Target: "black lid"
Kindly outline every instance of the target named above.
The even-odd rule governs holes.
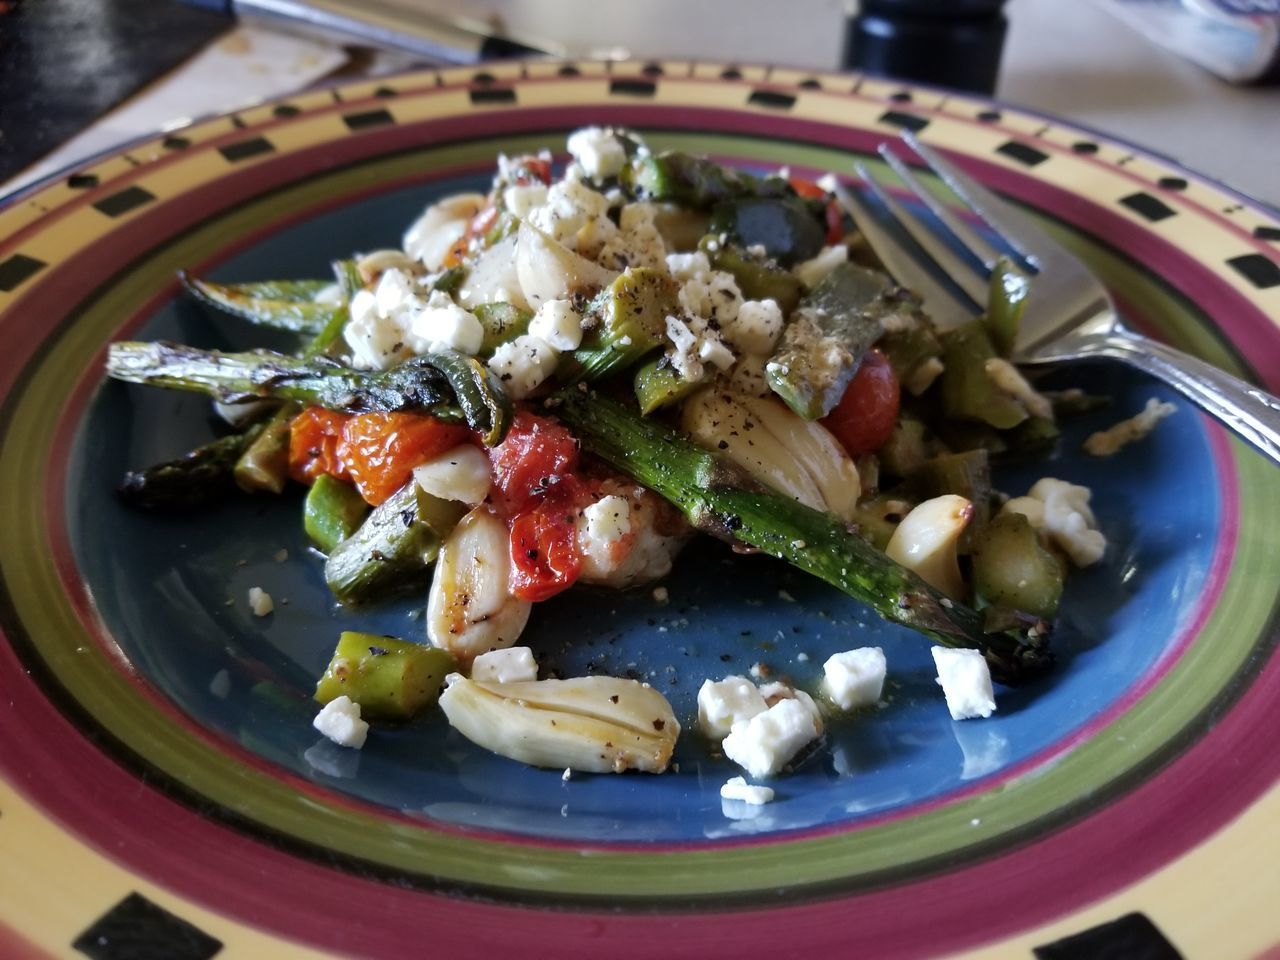
[[[1007,23],[1002,11],[1004,0],[862,0],[859,13],[848,21],[843,61],[844,66],[873,74],[942,85],[984,93],[994,93]]]

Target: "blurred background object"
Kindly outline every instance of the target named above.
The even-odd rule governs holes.
[[[234,109],[334,77],[372,76],[409,67],[416,59],[401,52],[371,51],[367,37],[340,43],[267,29],[226,17],[226,0],[214,0],[223,13],[190,9],[174,0],[0,0],[0,192],[6,192],[116,144],[193,118]],[[940,5],[977,15],[974,39],[956,42],[959,49],[971,43],[972,60],[946,70],[949,83],[990,90],[1015,104],[1082,123],[1157,150],[1273,203],[1280,201],[1274,158],[1280,154],[1280,89],[1230,85],[1123,25],[1109,12],[1115,5],[1151,6],[1207,0],[1095,0],[1089,3],[1048,0],[863,0],[862,13],[875,19]],[[355,18],[377,16],[384,25],[396,18],[466,21],[482,33],[537,47],[553,47],[571,58],[611,56],[732,63],[767,63],[813,70],[839,70],[857,9],[835,0],[456,0],[311,0]],[[932,68],[931,57],[915,56],[917,68]],[[261,6],[301,0],[243,0]],[[1252,4],[1274,0],[1220,0]]]
[[[842,66],[881,76],[889,76],[987,94],[995,92],[1008,21],[1002,12],[1006,0],[861,0],[847,22]]]

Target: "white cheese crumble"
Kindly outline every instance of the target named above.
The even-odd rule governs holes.
[[[622,207],[619,213],[618,231],[604,241],[596,255],[597,262],[611,269],[625,269],[629,267],[642,267],[650,269],[664,269],[667,255],[665,243],[656,223],[656,207],[648,203],[632,203]]]
[[[1043,478],[1033,485],[1027,496],[1010,499],[1002,510],[1024,514],[1035,529],[1042,532],[1067,555],[1076,566],[1083,567],[1093,564],[1102,558],[1106,547],[1106,538],[1096,527],[1096,520],[1089,506],[1091,492],[1088,488],[1052,478]]]
[[[774,775],[807,744],[817,737],[819,733],[813,716],[807,707],[797,699],[783,699],[767,710],[754,716],[748,720],[735,723],[722,745],[725,755],[741,766],[754,778],[758,778]]]
[[[576,540],[585,565],[597,570],[608,569],[617,565],[617,556],[623,545],[624,538],[631,533],[631,504],[627,497],[616,495],[608,495],[584,508],[575,522]]]
[[[764,699],[767,706],[771,707],[778,702],[785,699],[795,700],[802,704],[809,712],[813,718],[818,734],[824,730],[824,723],[821,711],[814,699],[806,692],[781,681],[775,681],[762,685],[759,689],[761,695]]]
[[[593,126],[579,129],[570,135],[567,141],[567,149],[586,175],[594,180],[599,181],[616,176],[622,169],[626,161],[624,144],[607,129]]]
[[[744,298],[732,273],[710,269],[693,274],[682,282],[677,298],[687,314],[727,327],[736,319]]]
[[[488,495],[491,487],[491,466],[488,457],[472,444],[462,444],[413,468],[413,475],[418,485],[424,492],[441,499],[460,502],[473,506],[483,502]]]
[[[942,688],[951,717],[956,720],[990,716],[996,709],[989,667],[981,653],[976,650],[933,646],[931,650],[938,673],[937,682]]]
[[[703,366],[697,357],[697,337],[682,319],[669,315],[665,320],[667,336],[672,345],[671,361],[673,366],[683,379],[692,381],[700,378]]]
[[[720,796],[725,799],[742,801],[754,805],[761,805],[771,802],[774,798],[775,792],[771,787],[747,784],[744,778],[740,776],[736,776],[729,779],[720,789]]]
[[[530,336],[538,337],[559,351],[569,351],[577,349],[580,345],[583,337],[582,317],[573,307],[570,301],[561,299],[543,301],[530,322],[528,332]]]
[[[361,718],[361,706],[343,694],[325,705],[313,720],[313,727],[337,745],[358,749],[364,745],[370,725]]]
[[[524,219],[536,208],[546,204],[548,197],[548,187],[541,183],[526,184],[509,186],[502,191],[502,202],[507,211],[519,219]]]
[[[546,201],[542,206],[532,209],[527,216],[528,222],[557,241],[574,249],[580,249],[578,233],[592,223],[598,231],[608,232],[614,225],[608,219],[609,204],[606,197],[579,180],[566,177],[550,187]],[[607,221],[608,227],[598,224],[601,220]],[[599,239],[603,243],[603,234]]]
[[[832,701],[844,711],[875,705],[880,699],[886,674],[886,659],[881,647],[862,647],[833,654],[824,663],[823,690]]]
[[[811,289],[817,285],[838,266],[848,261],[848,250],[844,244],[825,247],[811,259],[793,266],[792,272],[806,288]]]
[[[697,251],[690,253],[676,253],[668,254],[666,258],[667,269],[677,281],[685,282],[702,273],[711,272],[711,267],[707,255],[701,251]]]
[[[622,588],[655,580],[670,572],[673,557],[683,542],[683,535],[658,532],[666,505],[656,495],[632,484],[606,482],[604,491],[607,495],[591,507],[585,508],[575,522],[575,536],[582,559],[581,582]]]
[[[735,723],[746,721],[769,708],[760,690],[748,678],[732,675],[717,681],[708,679],[703,682],[697,697],[699,727],[707,737],[714,740],[721,740],[730,733]]]
[[[405,346],[406,329],[397,317],[380,314],[377,300],[373,291],[359,290],[353,296],[349,305],[350,320],[343,329],[343,336],[352,354],[352,361],[355,366],[367,369],[385,369],[402,356]]]
[[[428,350],[433,351],[443,348],[451,349],[470,355],[476,354],[480,349],[483,339],[483,326],[474,314],[458,306],[449,295],[439,291],[432,291],[423,309],[412,317],[409,327],[412,334],[429,345]]]
[[[521,335],[513,341],[499,345],[488,362],[489,368],[499,377],[508,393],[514,399],[524,399],[554,373],[560,353],[543,339],[529,335]]]
[[[1148,399],[1143,410],[1134,416],[1116,423],[1108,429],[1091,434],[1085,441],[1083,446],[1086,452],[1094,456],[1101,457],[1110,456],[1125,446],[1148,436],[1159,422],[1174,413],[1176,409],[1173,404],[1153,398]]]
[[[783,329],[784,317],[779,305],[773,298],[764,300],[747,300],[741,303],[733,321],[723,326],[722,337],[745,354],[767,354],[772,350]]]
[[[253,614],[258,617],[264,617],[273,612],[274,605],[272,597],[260,587],[255,586],[248,589],[248,604]]]
[[[538,666],[529,647],[522,646],[513,647],[489,651],[476,657],[472,664],[471,679],[478,682],[494,682],[501,683],[537,680]]]

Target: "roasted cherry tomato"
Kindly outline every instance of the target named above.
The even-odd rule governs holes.
[[[291,478],[299,482],[309,484],[322,474],[328,474],[341,479],[349,479],[337,452],[343,428],[349,419],[347,415],[312,406],[304,410],[290,422],[289,462],[289,473]]]
[[[826,245],[835,245],[840,243],[846,233],[844,212],[839,204],[833,197],[829,197],[826,191],[815,182],[801,177],[790,177],[788,182],[797,195],[805,199],[826,200],[824,212],[824,221],[826,232],[825,239]]]
[[[343,427],[341,440],[335,452],[366,503],[376,506],[409,481],[414,467],[466,441],[470,434],[465,426],[447,423],[429,415],[394,412],[390,413],[366,413],[352,416]]]
[[[511,569],[508,586],[511,593],[522,599],[534,602],[545,600],[571,586],[581,574],[582,558],[577,545],[575,522],[577,507],[571,490],[572,480],[557,485],[557,491],[512,520],[510,532]]]
[[[530,504],[540,499],[575,470],[579,457],[577,442],[566,428],[554,419],[538,416],[520,409],[502,443],[491,449],[489,453],[495,476],[494,503],[510,517],[520,513]]]
[[[508,163],[511,171],[511,182],[517,185],[528,185],[539,182],[543,184],[550,185],[552,177],[552,166],[549,158],[535,155],[524,155]]]
[[[874,452],[887,441],[893,429],[899,409],[900,391],[896,376],[886,357],[878,350],[872,349],[865,355],[859,368],[836,407],[821,421],[836,437],[852,457]]]
[[[823,199],[827,193],[815,182],[806,178],[796,176],[788,177],[788,182],[797,195],[806,199]]]

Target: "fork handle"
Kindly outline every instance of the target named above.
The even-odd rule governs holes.
[[[1232,430],[1275,463],[1280,464],[1280,399],[1197,358],[1134,332],[1121,329],[1091,339],[1080,355],[1105,356],[1123,361],[1164,381]]]

